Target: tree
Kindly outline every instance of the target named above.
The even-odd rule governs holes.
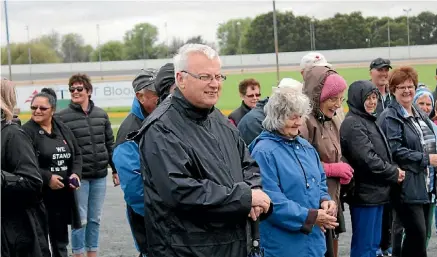
[[[244,53],[244,48],[242,47],[245,43],[246,35],[251,23],[251,18],[246,18],[244,19],[232,19],[224,23],[220,24],[217,30],[218,45],[219,45],[221,55],[234,55]]]
[[[130,60],[141,59],[146,59],[151,57],[155,54],[153,53],[154,49],[154,45],[157,41],[158,31],[157,27],[148,23],[140,23],[135,25],[133,29],[126,32],[124,38],[126,54],[126,59]]]
[[[32,40],[32,43],[41,43],[47,46],[52,49],[57,53],[59,57],[62,57],[61,46],[61,37],[59,33],[53,30],[51,33],[44,35],[43,35],[39,38]]]
[[[102,61],[117,61],[124,60],[124,45],[122,42],[118,41],[109,41],[104,44],[100,46],[100,50],[101,58]],[[91,57],[91,61],[95,62],[99,61],[99,47],[92,52]]]
[[[32,64],[53,63],[57,63],[61,62],[61,58],[57,54],[55,51],[46,45],[41,43],[33,43],[29,44],[25,43],[13,43],[10,45],[11,53],[11,64],[28,64],[29,62],[28,55],[28,51],[29,45],[31,50],[31,58]],[[2,47],[1,52],[1,65],[7,65],[8,63],[7,47]]]
[[[179,48],[183,46],[185,43],[182,39],[173,37],[171,41],[169,46],[168,47],[168,51],[169,56],[173,56],[178,53]]]
[[[90,55],[93,49],[90,45],[84,45],[84,40],[82,36],[74,33],[70,33],[63,36],[62,38],[61,49],[64,62],[86,62],[90,60]]]

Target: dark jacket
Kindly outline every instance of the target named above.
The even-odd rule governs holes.
[[[392,160],[390,148],[384,134],[380,128],[376,123],[376,117],[366,112],[364,107],[364,103],[369,95],[373,93],[378,93],[378,89],[369,81],[359,81],[354,83],[349,87],[348,96],[348,101],[349,111],[340,128],[340,139],[343,156],[348,162],[354,170],[354,188],[352,188],[349,200],[349,204],[364,205],[381,205],[389,202],[390,198],[390,190],[392,185],[397,183],[398,175],[397,166],[392,164]]]
[[[378,89],[378,101],[376,109],[377,116],[379,116],[394,100],[395,102],[395,97],[390,93],[388,92],[388,87],[386,91],[386,96],[384,101],[383,98]]]
[[[120,181],[120,186],[123,191],[125,201],[127,205],[127,211],[129,219],[129,223],[134,237],[137,250],[142,253],[147,253],[147,239],[144,222],[145,211],[144,200],[144,186],[141,171],[139,147],[136,141],[126,139],[127,135],[131,132],[140,130],[143,121],[147,115],[137,98],[134,98],[131,111],[119,128],[113,155],[113,162],[117,170]]]
[[[241,136],[247,145],[249,145],[263,130],[262,123],[265,118],[264,107],[268,101],[268,97],[264,99],[257,102],[256,107],[246,114],[240,121],[237,126]]]
[[[13,122],[20,126],[22,125],[21,122],[21,121],[18,116],[19,115],[13,115],[13,117],[12,122]]]
[[[429,155],[425,153],[421,143],[419,135],[414,128],[414,126],[409,119],[404,116],[402,107],[397,101],[393,101],[389,107],[378,117],[377,122],[382,129],[389,143],[394,161],[400,168],[406,172],[405,178],[402,184],[399,188],[395,187],[401,195],[400,200],[405,203],[418,204],[429,203],[429,198],[426,185],[427,175],[426,169],[429,164]],[[431,121],[421,112],[415,107],[415,113],[426,122],[432,132],[433,130]]]
[[[252,109],[249,107],[242,101],[241,105],[231,113],[228,117],[232,122],[235,126],[237,126],[242,118]]]
[[[89,105],[90,105],[89,110],[87,113],[83,111],[80,105],[72,103],[70,103],[69,108],[66,108],[55,114],[66,126],[70,128],[76,138],[82,154],[83,162],[82,175],[83,179],[104,178],[107,174],[108,163],[115,174],[116,170],[112,161],[112,157],[114,142],[114,137],[109,118],[106,112],[102,109],[94,105],[93,101],[90,100]]]
[[[67,173],[68,178],[73,173],[77,175],[81,178],[82,168],[82,158],[80,150],[73,133],[66,125],[61,122],[58,118],[54,117],[53,120],[53,126],[57,126],[67,144],[71,151],[72,161],[68,168]],[[39,162],[40,163],[39,168],[43,181],[43,193],[47,190],[51,190],[49,186],[50,180],[52,176],[52,172],[41,167],[41,161],[39,158],[39,148],[45,141],[46,135],[40,133],[41,127],[31,119],[22,126],[23,129],[31,139]],[[71,219],[69,224],[71,224],[73,228],[81,228],[81,223],[76,195],[72,189],[69,189],[68,197],[65,201],[69,207],[68,214]]]
[[[50,257],[50,253],[48,243],[48,229],[45,209],[41,199],[41,191],[43,182],[39,171],[36,156],[29,137],[21,130],[17,124],[8,122],[2,119],[1,124],[1,215],[1,256],[10,257],[14,256],[33,257]]]
[[[140,156],[143,169],[145,204],[148,214],[145,218],[149,247],[149,256],[206,256],[246,256],[246,224],[251,207],[251,188],[261,187],[259,167],[251,157],[237,130],[218,109],[199,109],[191,105],[182,95],[177,88],[173,96],[168,96],[144,122],[142,127],[133,139],[140,140]]]

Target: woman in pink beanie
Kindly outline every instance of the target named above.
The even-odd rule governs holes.
[[[337,214],[337,221],[340,225],[334,230],[327,230],[326,235],[327,252],[324,256],[333,257],[338,257],[338,238],[339,234],[345,232],[345,226],[343,214],[340,201],[340,184],[347,185],[353,177],[353,169],[346,163],[342,162],[342,157],[339,132],[342,119],[336,117],[336,113],[342,106],[347,85],[345,80],[333,70],[327,67],[313,67],[307,68],[304,72],[304,91],[312,101],[313,110],[300,129],[301,135],[309,141],[317,150],[323,165],[324,170],[327,176],[328,191],[331,197],[336,203],[338,207]]]

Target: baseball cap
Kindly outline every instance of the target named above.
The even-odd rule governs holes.
[[[141,71],[137,75],[133,81],[132,84],[134,91],[137,92],[143,89],[146,89],[151,91],[156,92],[155,86],[155,82],[157,71],[156,69],[141,69]]]
[[[302,83],[294,79],[290,78],[283,78],[280,82],[277,87],[273,87],[273,89],[284,88],[286,87],[293,88],[297,90],[302,91],[303,85]]]
[[[391,61],[389,59],[377,58],[370,63],[370,69],[377,69],[385,67],[388,67],[390,69],[392,68],[391,63]]]
[[[302,57],[300,64],[300,67],[302,70],[308,67],[321,66],[325,66],[331,68],[332,66],[331,64],[327,62],[326,58],[321,54],[317,52],[311,52]]]

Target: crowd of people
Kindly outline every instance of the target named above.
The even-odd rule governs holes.
[[[107,113],[92,102],[93,85],[86,74],[75,74],[68,80],[71,102],[64,110],[56,110],[57,96],[51,88],[43,88],[31,101],[32,118],[23,125],[14,112],[16,101],[14,83],[6,79],[1,80],[1,202],[1,257],[68,257],[67,245],[71,243],[73,257],[92,257],[98,255],[100,223],[106,190],[106,177],[111,166],[114,187],[120,185],[126,205],[126,215],[139,256],[209,256],[248,256],[255,253],[276,257],[293,255],[338,257],[339,240],[346,229],[344,211],[347,206],[350,210],[352,237],[350,252],[351,257],[389,256],[408,257],[427,257],[427,246],[431,233],[436,204],[437,131],[436,94],[419,82],[417,70],[410,66],[391,67],[390,59],[377,58],[369,63],[369,75],[363,73],[363,79],[348,83],[320,53],[312,52],[302,57],[300,66],[302,79],[283,78],[269,96],[261,100],[261,84],[253,78],[246,78],[238,86],[242,104],[227,117],[216,107],[226,76],[222,74],[220,57],[216,51],[206,45],[188,44],[180,48],[172,63],[167,63],[159,69],[142,69],[132,82],[135,95],[130,113],[121,124],[115,139]],[[346,95],[349,112],[345,114],[343,107]],[[71,224],[71,238],[67,231]]]

